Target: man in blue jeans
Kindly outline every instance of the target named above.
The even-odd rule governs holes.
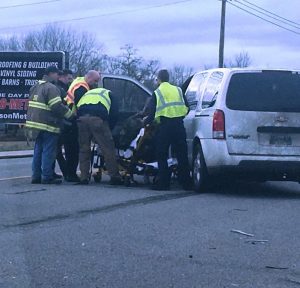
[[[30,93],[28,109],[27,113],[26,126],[28,129],[32,130],[36,138],[32,166],[32,184],[61,184],[61,179],[54,179],[53,170],[53,164],[56,158],[58,138],[63,119],[69,119],[73,116],[71,110],[65,105],[62,102],[59,89],[54,84],[58,78],[58,68],[54,66],[50,66],[45,71],[43,79],[30,89]]]

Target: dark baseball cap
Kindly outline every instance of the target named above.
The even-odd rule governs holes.
[[[49,75],[51,73],[59,73],[59,69],[55,66],[50,66],[46,68],[45,71],[45,75]]]

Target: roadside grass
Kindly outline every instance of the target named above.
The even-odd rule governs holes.
[[[31,142],[27,143],[27,141],[1,141],[0,139],[0,152],[11,151],[29,150],[32,150],[33,148],[33,143]]]

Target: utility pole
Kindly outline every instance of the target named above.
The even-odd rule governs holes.
[[[222,2],[221,20],[220,33],[219,50],[219,68],[223,68],[224,66],[224,47],[225,29],[225,24],[226,6],[226,1],[228,0],[221,0]]]

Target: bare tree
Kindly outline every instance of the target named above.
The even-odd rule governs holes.
[[[207,70],[215,68],[215,66],[211,64],[204,64],[204,70]]]
[[[234,57],[230,59],[230,58],[225,61],[224,66],[226,68],[242,68],[250,66],[252,62],[252,60],[248,52],[246,51],[242,51],[232,56]],[[211,69],[216,68],[216,66],[211,64],[205,64],[204,66],[204,70],[208,70]]]
[[[241,52],[237,54],[234,56],[234,60],[230,60],[228,65],[225,66],[231,67],[234,68],[232,67],[242,68],[250,66],[252,62],[251,58],[248,52],[246,51],[241,51]]]
[[[64,51],[69,53],[70,67],[76,74],[83,75],[88,69],[97,69],[101,70],[103,63],[103,46],[97,42],[93,35],[85,33],[79,33],[71,29],[65,28],[55,25],[49,24],[39,31],[33,31],[23,37],[12,36],[10,39],[0,39],[0,49],[8,51]]]
[[[160,62],[155,59],[147,60],[142,57],[138,55],[138,49],[136,49],[131,45],[127,44],[120,48],[121,52],[119,56],[115,57],[105,56],[105,60],[104,71],[110,74],[121,75],[125,75],[133,78],[144,84],[146,86],[152,90],[155,84],[154,82],[155,76],[160,66]]]
[[[3,51],[17,51],[21,49],[21,44],[17,36],[12,35],[14,36],[7,37],[3,37],[5,38],[0,39],[0,50]]]
[[[176,65],[171,69],[170,70],[170,82],[175,85],[181,86],[193,73],[193,68],[183,65]]]
[[[120,48],[122,53],[116,57],[106,57],[106,70],[108,73],[129,76],[137,80],[142,83],[150,89],[153,90],[156,85],[155,81],[156,75],[161,66],[159,61],[155,59],[147,60],[142,57],[138,55],[138,50],[128,44]],[[175,65],[173,68],[169,69],[170,73],[170,80],[173,84],[178,85],[183,84],[185,80],[193,74],[193,68],[182,65]]]

